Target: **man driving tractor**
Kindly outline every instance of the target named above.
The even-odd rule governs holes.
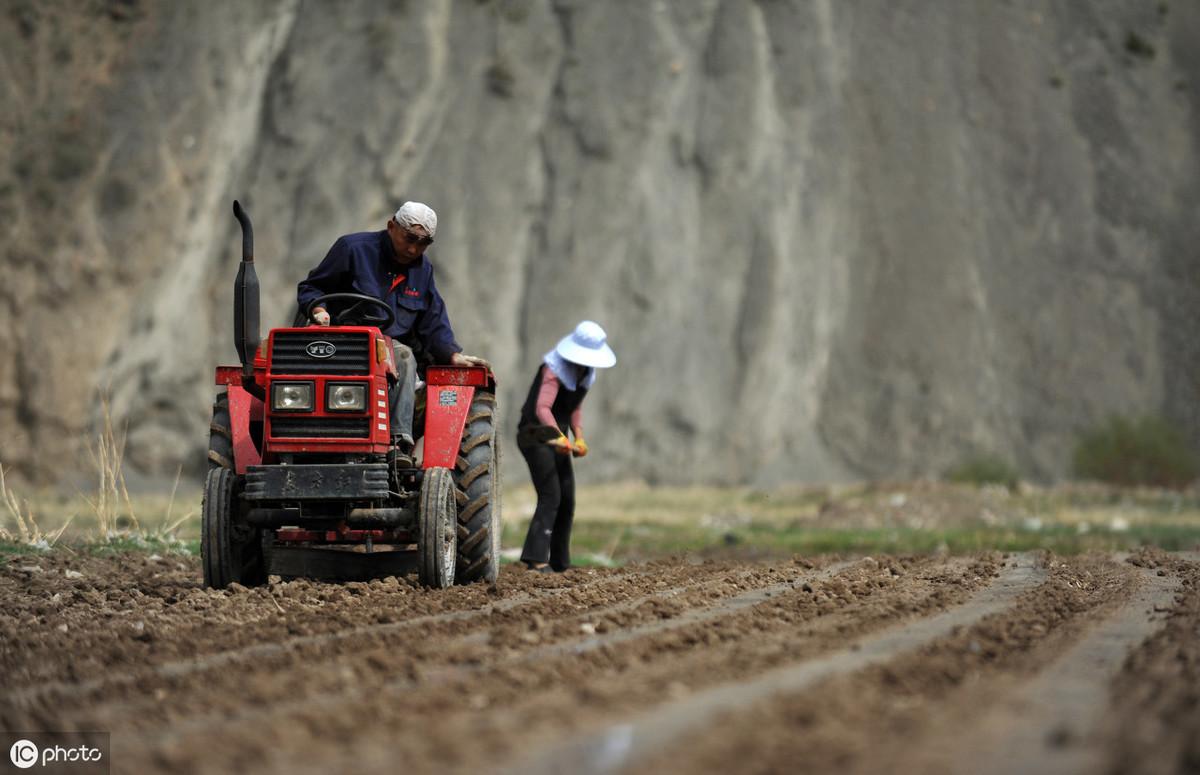
[[[353,234],[338,239],[319,266],[298,286],[301,316],[292,326],[271,328],[264,339],[259,327],[259,284],[255,267],[253,229],[249,215],[236,200],[232,208],[242,230],[242,258],[234,285],[234,342],[240,365],[217,365],[201,524],[201,553],[206,587],[265,584],[268,575],[358,580],[415,573],[422,586],[434,588],[496,579],[499,562],[500,511],[495,384],[485,361],[460,353],[424,253],[436,230],[436,215],[427,206],[407,202],[380,232]],[[413,466],[415,369],[421,360],[430,398],[419,427],[425,446],[421,467]],[[396,336],[404,345],[388,347]]]
[[[393,350],[398,373],[396,383],[389,391],[392,444],[395,454],[411,462],[414,440],[412,435],[417,362],[414,349],[427,354],[436,363],[460,366],[489,366],[484,359],[464,354],[453,333],[443,300],[435,285],[433,265],[423,251],[433,243],[437,227],[437,215],[433,209],[422,203],[409,201],[403,204],[388,221],[384,231],[354,233],[338,238],[319,265],[298,285],[297,297],[301,309],[315,325],[330,326],[331,314],[324,306],[307,307],[317,298],[330,293],[356,293],[377,298],[387,303],[395,314],[395,322],[381,332],[393,339]]]

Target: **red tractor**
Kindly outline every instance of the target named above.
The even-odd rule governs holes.
[[[260,344],[258,283],[253,263],[253,231],[247,212],[234,201],[234,213],[242,227],[243,257],[235,284],[235,338],[241,365],[216,367],[218,392],[213,408],[202,514],[201,554],[206,587],[262,584],[269,574],[354,580],[416,572],[422,585],[438,588],[497,577],[499,557],[500,513],[495,383],[487,368],[430,366],[425,371],[424,403],[419,392],[414,427],[424,446],[419,467],[404,456],[390,456],[388,389],[396,374],[390,338],[380,333],[393,321],[390,307],[376,298],[336,293],[318,300],[354,296],[328,327],[275,328]]]

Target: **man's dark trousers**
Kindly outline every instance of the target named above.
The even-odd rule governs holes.
[[[562,571],[570,567],[570,542],[575,502],[575,487],[572,456],[557,452],[549,444],[536,443],[519,448],[529,467],[533,483],[537,493],[537,504],[524,545],[521,558],[525,563],[548,563],[555,571]]]

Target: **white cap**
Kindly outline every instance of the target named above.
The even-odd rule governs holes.
[[[437,216],[434,210],[423,203],[410,201],[405,203],[394,213],[394,218],[399,225],[405,228],[410,228],[414,226],[422,226],[430,238],[434,237],[437,227]]]
[[[579,323],[573,332],[559,341],[555,348],[555,352],[566,360],[585,366],[596,368],[607,368],[613,366],[616,361],[615,353],[606,343],[606,333],[600,325],[592,321],[585,320]]]

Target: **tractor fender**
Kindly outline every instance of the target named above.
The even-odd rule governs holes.
[[[251,421],[263,422],[264,403],[239,385],[229,384],[228,389],[228,399],[234,457],[235,473],[242,475],[246,474],[247,467],[261,465],[262,459],[261,452],[250,433]]]
[[[453,469],[457,460],[467,417],[476,388],[488,384],[488,371],[481,367],[440,366],[427,368],[427,386],[425,416],[424,447],[422,467],[426,469],[437,467]]]
[[[425,417],[424,447],[422,467],[426,469],[435,467],[444,468],[454,468],[457,458],[465,423],[475,390],[474,386],[428,384]]]

